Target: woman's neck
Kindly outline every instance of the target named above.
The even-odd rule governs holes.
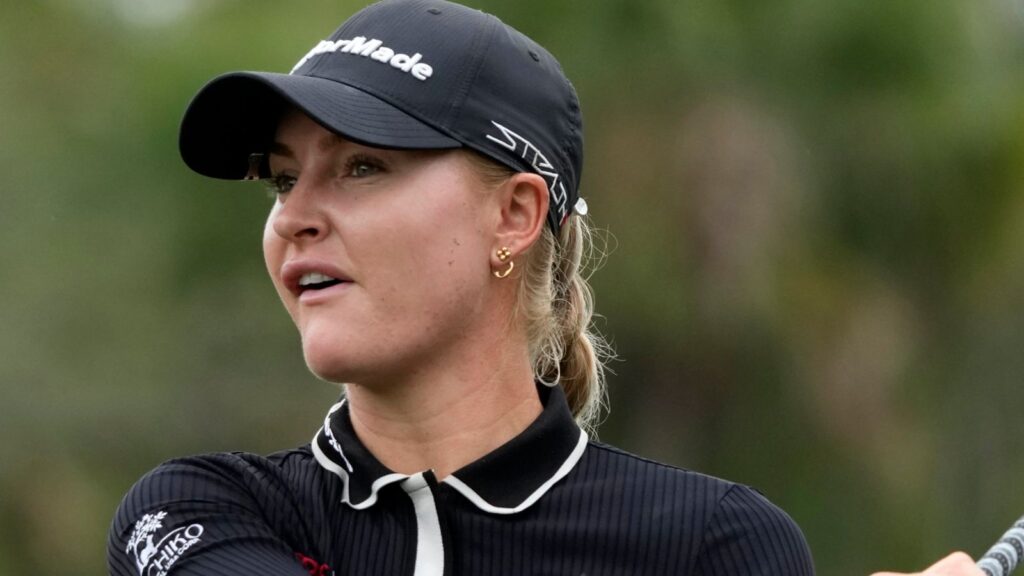
[[[506,342],[490,353],[469,352],[462,363],[440,363],[445,369],[420,373],[408,382],[392,386],[348,384],[347,390],[353,427],[361,441],[380,462],[395,472],[410,474],[429,469],[440,479],[487,454],[522,432],[535,420],[542,409],[524,346],[511,346]],[[504,350],[504,354],[493,354],[496,349]],[[452,370],[460,364],[463,370]]]

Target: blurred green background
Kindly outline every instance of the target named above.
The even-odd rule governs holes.
[[[979,555],[1024,509],[1024,34],[1024,4],[1014,0],[472,0],[540,41],[559,57],[581,94],[587,126],[587,169],[582,187],[597,225],[610,231],[611,256],[594,278],[601,322],[621,356],[611,380],[612,407],[600,437],[634,452],[757,486],[803,526],[822,575],[865,575],[873,569],[917,569],[956,547]],[[0,574],[104,574],[105,530],[121,496],[144,471],[173,456],[216,450],[274,451],[308,441],[338,391],[305,372],[296,336],[265,275],[258,241],[269,200],[258,185],[204,180],[183,167],[176,150],[176,125],[191,95],[211,76],[234,69],[285,70],[363,2],[334,0],[17,0],[0,7],[0,388]]]

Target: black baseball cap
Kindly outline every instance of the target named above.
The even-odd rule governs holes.
[[[181,123],[179,146],[184,163],[202,175],[227,179],[268,176],[266,163],[258,166],[252,161],[270,149],[280,116],[289,105],[298,108],[327,129],[357,142],[376,147],[400,149],[471,149],[515,170],[540,174],[548,183],[550,197],[549,224],[556,233],[573,210],[585,214],[585,204],[577,197],[583,154],[582,120],[577,95],[555,58],[543,47],[490,14],[443,0],[384,0],[367,7],[350,17],[327,39],[315,45],[288,74],[264,72],[232,72],[209,81],[192,100]]]

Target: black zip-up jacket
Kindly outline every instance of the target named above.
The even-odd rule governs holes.
[[[389,471],[356,438],[345,401],[333,406],[311,445],[265,457],[242,453],[213,454],[168,461],[142,478],[124,498],[111,527],[108,550],[109,572],[117,576],[199,575],[348,576],[754,576],[812,576],[812,561],[803,535],[790,517],[749,487],[650,461],[591,440],[574,422],[560,388],[539,387],[545,410],[526,431],[491,453],[440,481],[429,471],[407,476]]]

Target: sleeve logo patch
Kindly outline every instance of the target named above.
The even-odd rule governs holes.
[[[196,523],[169,531],[157,540],[155,539],[163,528],[163,522],[168,515],[164,510],[153,514],[146,514],[135,523],[134,530],[125,549],[126,554],[133,557],[140,576],[165,576],[173,564],[189,549],[201,540],[204,529],[201,524]]]

